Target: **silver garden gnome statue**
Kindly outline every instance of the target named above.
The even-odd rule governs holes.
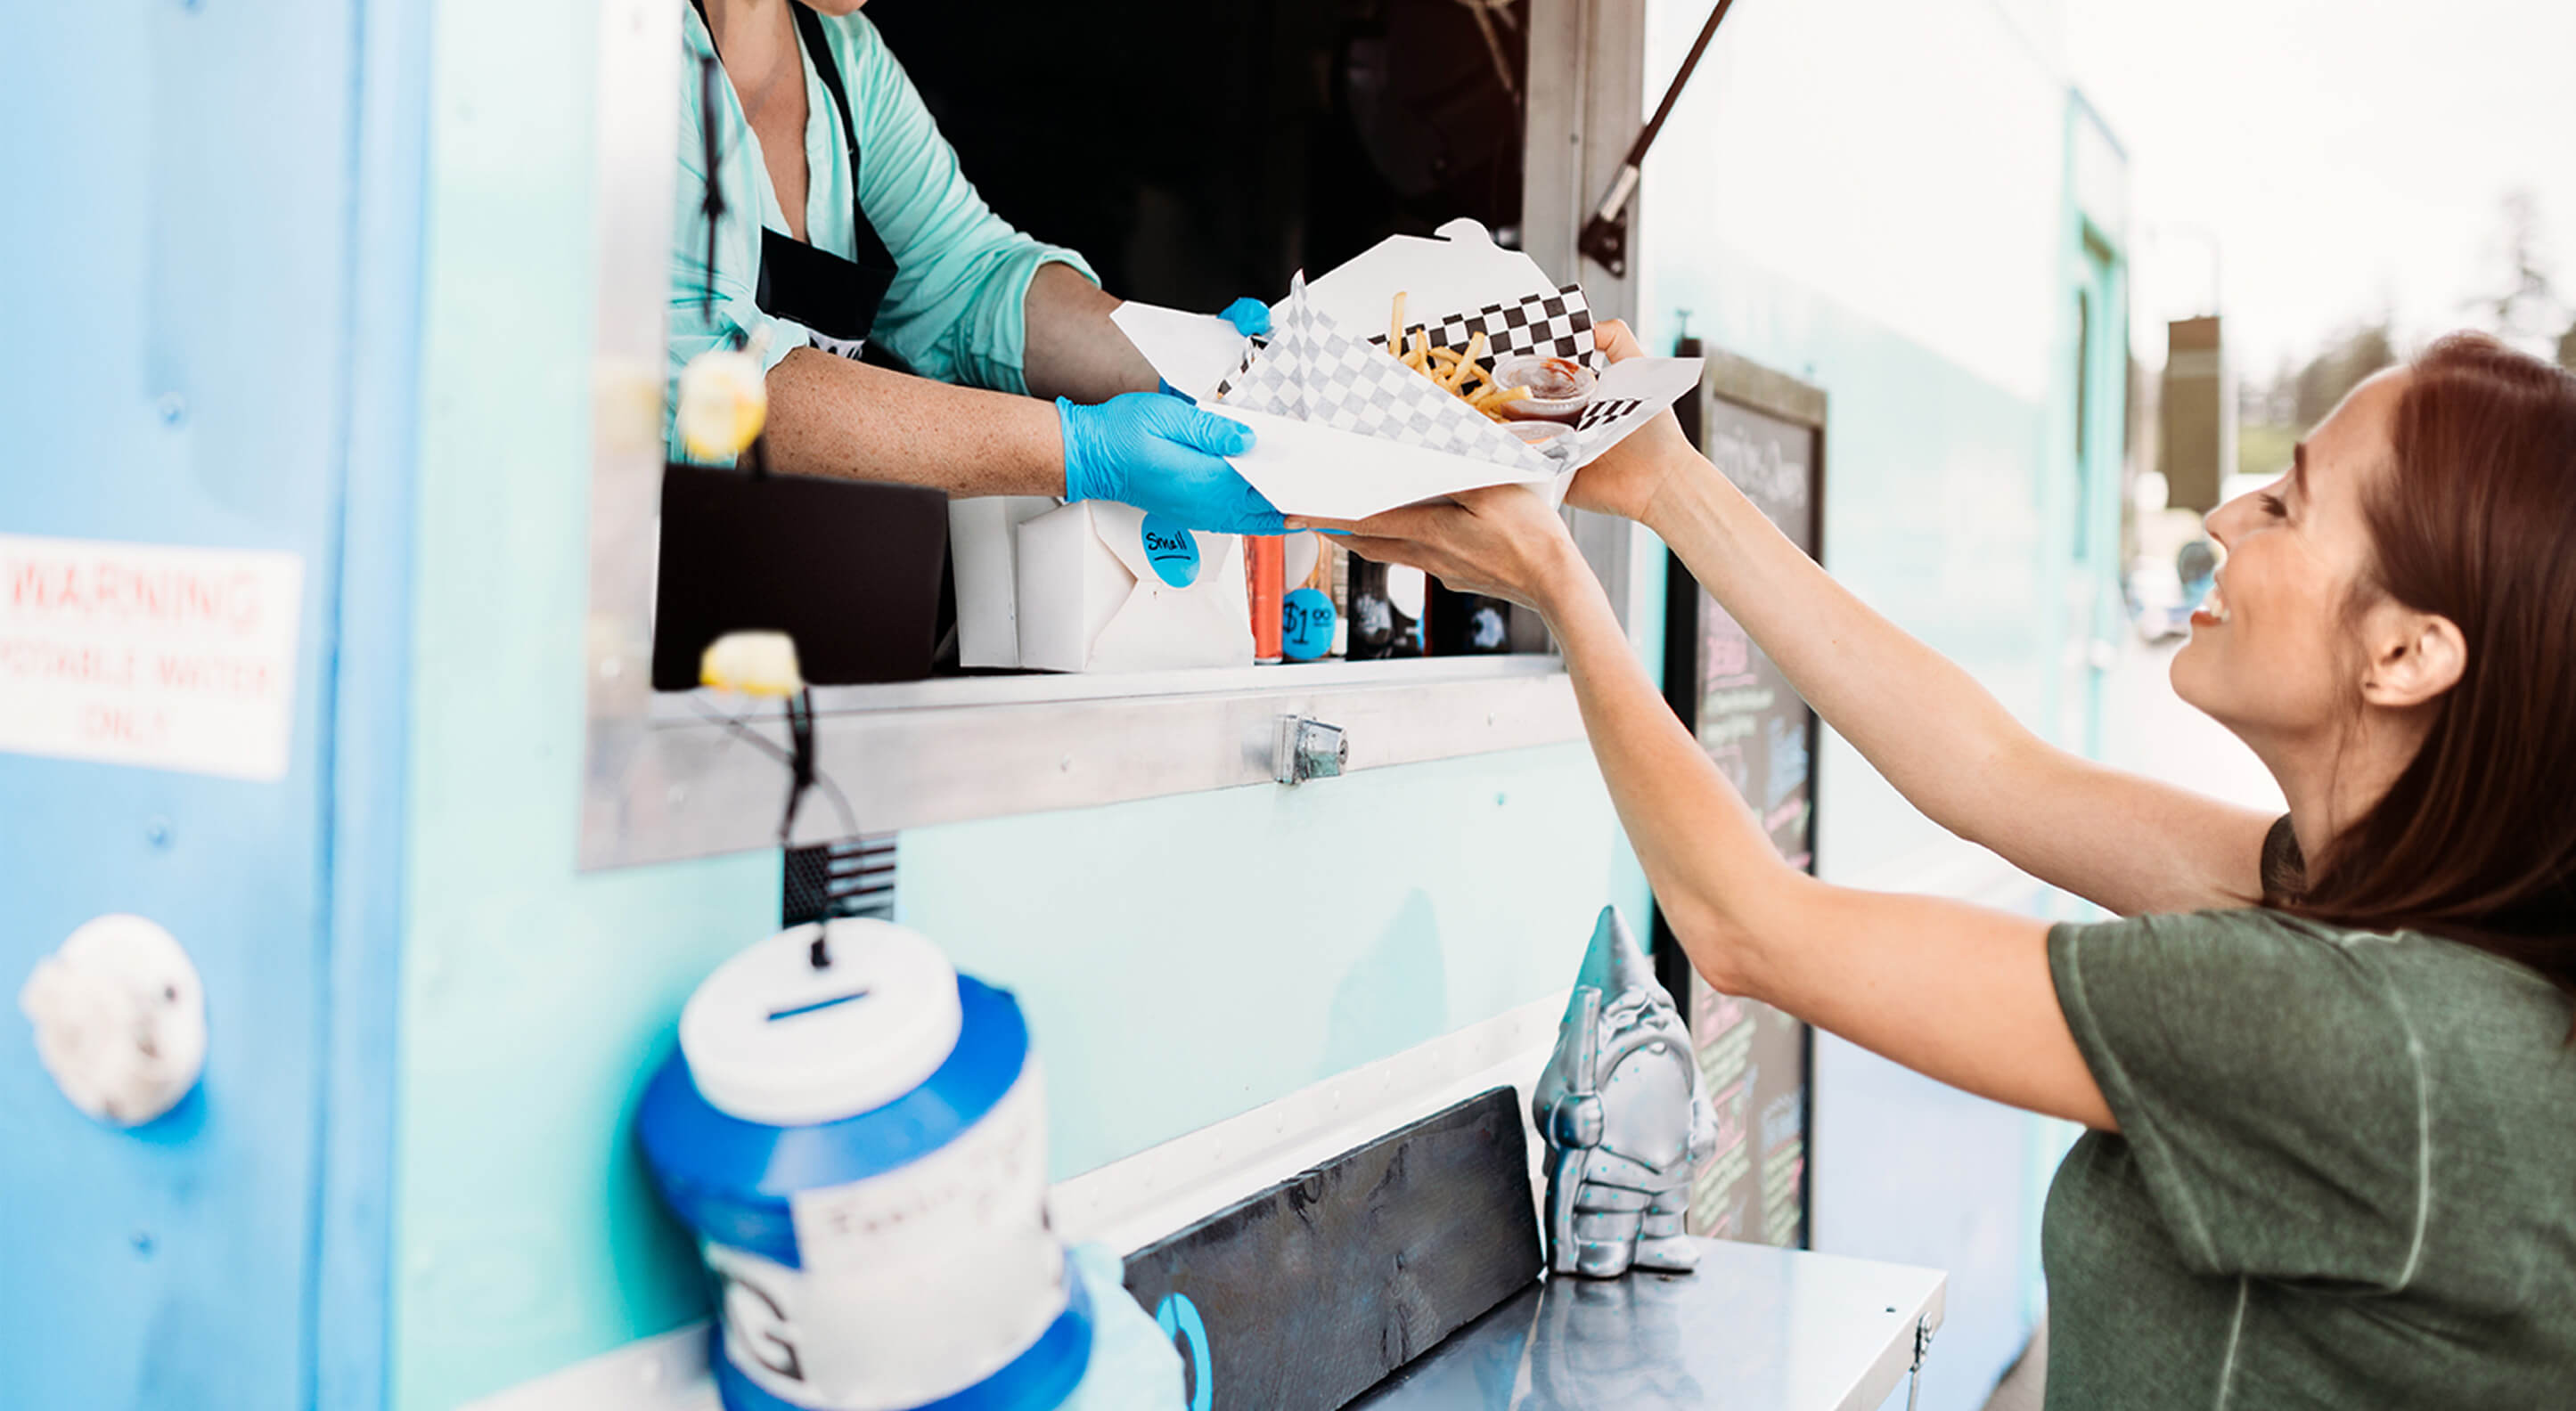
[[[1693,1271],[1699,1257],[1682,1230],[1693,1168],[1714,1152],[1716,1116],[1702,1089],[1686,1026],[1615,907],[1603,908],[1552,1053],[1533,1094],[1533,1117],[1549,1149],[1547,1219],[1550,1266],[1554,1272],[1609,1279],[1636,1268],[1679,1273]]]

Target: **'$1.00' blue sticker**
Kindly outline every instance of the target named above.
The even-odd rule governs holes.
[[[1337,614],[1329,595],[1315,588],[1300,588],[1287,594],[1282,602],[1282,649],[1285,656],[1294,660],[1315,660],[1330,653],[1335,632]]]
[[[1158,577],[1170,586],[1183,589],[1194,584],[1201,571],[1201,554],[1195,533],[1149,513],[1142,519],[1141,540],[1148,562]]]

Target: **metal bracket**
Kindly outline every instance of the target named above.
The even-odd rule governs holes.
[[[1312,778],[1339,777],[1348,763],[1349,745],[1343,728],[1294,715],[1278,716],[1273,759],[1273,776],[1279,784],[1292,786]]]
[[[1908,1370],[1908,1390],[1907,1405],[1908,1411],[1916,1411],[1920,1388],[1920,1373],[1932,1339],[1933,1329],[1928,1320],[1918,1320],[1915,1331],[1915,1340],[1912,1362]]]
[[[1717,29],[1734,0],[1718,0],[1653,115],[1632,143],[1619,173],[1579,235],[1578,250],[1617,278],[1626,278],[1628,262],[1629,202],[1637,187],[1642,163],[1702,58]]]

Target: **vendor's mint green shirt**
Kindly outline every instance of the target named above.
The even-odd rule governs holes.
[[[2461,944],[2413,933],[2357,933],[2251,908],[2056,927],[2048,946],[2055,987],[2077,1043],[2122,1130],[2085,1135],[2063,1163],[2050,1192],[2042,1237],[2050,1313],[2046,1400],[2053,1411],[2267,1411],[2271,1408],[2472,1408],[2513,1411],[2576,1407],[2576,1060],[2567,1001],[2535,972]]]
[[[1056,261],[1097,279],[1079,254],[1033,240],[996,216],[975,192],[902,69],[868,20],[856,14],[821,20],[852,105],[851,119],[861,147],[859,201],[898,268],[870,334],[928,378],[1023,394],[1024,300],[1038,267]],[[809,329],[762,312],[754,302],[763,227],[789,230],[754,135],[732,87],[719,72],[714,114],[721,156],[717,173],[725,208],[717,227],[713,276],[709,282],[700,60],[715,58],[714,42],[693,5],[685,8],[676,220],[672,255],[669,365],[674,407],[678,372],[697,353],[763,334],[763,371],[812,339]],[[804,223],[809,244],[847,259],[856,251],[849,151],[833,98],[808,54],[803,66],[808,112],[805,135],[808,188]]]

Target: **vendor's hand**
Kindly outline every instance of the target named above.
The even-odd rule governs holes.
[[[1271,327],[1269,308],[1259,300],[1247,296],[1234,301],[1219,315],[1229,321],[1244,337],[1260,337],[1268,334]],[[1167,380],[1161,380],[1159,389],[1162,393],[1196,405],[1196,398],[1174,386]]]
[[[1255,438],[1249,427],[1201,410],[1179,398],[1153,393],[1128,393],[1092,407],[1058,399],[1067,501],[1102,499],[1131,505],[1196,530],[1251,534],[1280,534],[1283,529],[1280,513],[1221,457],[1248,452]]]
[[[1423,568],[1455,591],[1498,597],[1547,613],[1557,594],[1578,582],[1590,582],[1590,572],[1574,545],[1563,520],[1536,491],[1522,485],[1508,484],[1461,492],[1449,502],[1403,507],[1358,521],[1299,518],[1288,522],[1291,529],[1318,528],[1348,535],[1339,541],[1366,558]]]
[[[1566,501],[1575,507],[1644,522],[1666,479],[1698,459],[1669,408],[1575,473]],[[1608,320],[1594,326],[1596,344],[1612,364],[1646,354],[1622,320]]]
[[[1246,337],[1263,337],[1271,331],[1271,320],[1269,307],[1257,298],[1245,297],[1237,299],[1220,314],[1231,323]]]

